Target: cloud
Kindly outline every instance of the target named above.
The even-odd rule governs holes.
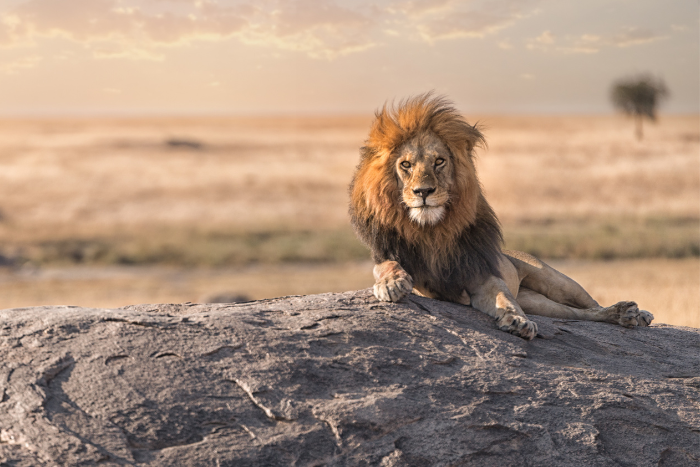
[[[555,41],[554,37],[549,30],[546,30],[539,36],[534,39],[537,43],[550,45],[548,44],[553,44]]]
[[[540,36],[530,39],[527,43],[526,47],[531,50],[554,51],[570,54],[594,54],[605,48],[612,47],[617,47],[622,48],[644,44],[664,39],[666,36],[660,36],[648,29],[636,28],[625,28],[616,33],[607,35],[585,34],[575,36],[567,35],[561,40],[556,40],[554,36],[548,31],[544,31]]]
[[[13,9],[0,10],[0,44],[5,46],[31,42],[40,37],[63,37],[83,44],[91,50],[96,57],[105,58],[163,59],[163,53],[159,49],[201,41],[220,41],[236,37],[245,42],[304,52],[311,56],[329,58],[373,46],[368,33],[375,22],[360,12],[342,7],[329,0],[258,0],[254,2],[201,0],[23,0]]]
[[[23,70],[30,69],[36,67],[38,63],[43,59],[39,56],[29,56],[31,57],[26,57],[16,60],[7,62],[0,65],[0,72],[11,75],[16,74]]]
[[[395,38],[410,38],[431,43],[462,38],[482,38],[492,35],[537,12],[541,0],[291,0],[12,0],[0,7],[0,46],[30,46],[42,38],[64,38],[80,44],[97,58],[124,58],[140,60],[165,60],[169,48],[205,41],[236,40],[246,44],[300,52],[314,58],[329,59],[369,49]],[[548,30],[526,42],[527,49],[565,53],[596,53],[607,47],[629,47],[664,39],[652,31],[640,28],[625,28],[613,34],[603,35],[587,34],[557,37]],[[514,47],[507,38],[496,43],[502,50]]]
[[[409,21],[409,25],[414,26],[425,41],[432,42],[439,40],[467,37],[481,38],[511,26],[517,21],[534,13],[540,0],[476,0],[468,2],[457,0],[418,0],[396,5],[394,10],[404,14]]]
[[[249,17],[250,25],[240,36],[245,43],[268,45],[283,49],[302,51],[315,58],[334,58],[338,56],[367,49],[377,45],[371,36],[378,23],[362,12],[340,6],[332,1],[320,0],[282,0],[267,3],[267,8],[258,10]]]
[[[659,36],[650,30],[638,28],[626,28],[626,29],[615,35],[609,38],[609,44],[619,47],[627,47],[656,41],[662,39],[664,36]]]
[[[171,45],[192,40],[227,37],[241,31],[247,22],[238,8],[225,8],[209,2],[199,2],[183,0],[162,0],[150,3],[161,5],[160,9],[143,9],[136,0],[26,0],[11,11],[2,13],[0,40],[6,44],[32,40],[37,37],[51,37],[60,36],[89,45],[95,42],[109,42],[123,46],[127,44],[142,46]],[[175,13],[161,7],[164,6],[175,6]]]
[[[32,45],[42,38],[64,38],[80,44],[98,58],[124,58],[150,60],[163,60],[169,48],[204,41],[238,40],[244,43],[301,52],[311,57],[329,59],[375,47],[391,36],[410,37],[429,42],[466,37],[480,38],[498,31],[531,14],[540,0],[417,0],[406,2],[391,0],[34,0],[13,0],[12,6],[0,6],[0,46]]]
[[[498,42],[498,47],[504,50],[508,50],[513,49],[514,46],[512,44],[508,38]]]

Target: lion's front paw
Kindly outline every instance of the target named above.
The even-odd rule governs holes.
[[[528,340],[532,340],[538,334],[538,328],[536,323],[522,316],[516,315],[507,315],[498,320],[499,329],[503,331],[507,332]]]
[[[635,302],[627,301],[621,301],[607,308],[607,309],[610,314],[611,320],[617,324],[627,327],[644,326],[649,326],[654,318],[650,312],[644,310],[640,310]]]
[[[374,286],[374,295],[381,301],[387,301],[396,302],[412,291],[413,283],[411,276],[403,270],[397,270],[379,279]]]

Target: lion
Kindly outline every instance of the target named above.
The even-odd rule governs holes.
[[[370,249],[374,263],[374,295],[381,301],[397,302],[410,293],[471,306],[494,318],[499,329],[530,340],[538,334],[537,324],[527,318],[525,313],[558,318],[607,322],[629,327],[650,325],[653,314],[639,309],[634,301],[622,301],[608,307],[602,307],[575,281],[526,252],[502,250],[503,239],[499,221],[484,196],[474,165],[474,148],[486,146],[484,136],[478,127],[468,124],[448,100],[428,93],[402,101],[399,105],[377,111],[350,187],[350,213],[353,226],[358,236]]]

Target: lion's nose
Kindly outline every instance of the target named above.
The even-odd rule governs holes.
[[[413,192],[417,195],[423,196],[422,197],[425,204],[427,197],[431,194],[437,190],[434,188],[418,188],[413,190]]]

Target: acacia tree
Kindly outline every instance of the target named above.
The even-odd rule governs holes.
[[[656,121],[656,110],[660,101],[668,96],[668,90],[663,80],[655,78],[647,74],[620,79],[613,84],[611,91],[611,99],[614,106],[625,113],[634,117],[636,124],[636,133],[637,139],[641,140],[643,136],[642,124],[643,118],[648,117],[651,121]]]

